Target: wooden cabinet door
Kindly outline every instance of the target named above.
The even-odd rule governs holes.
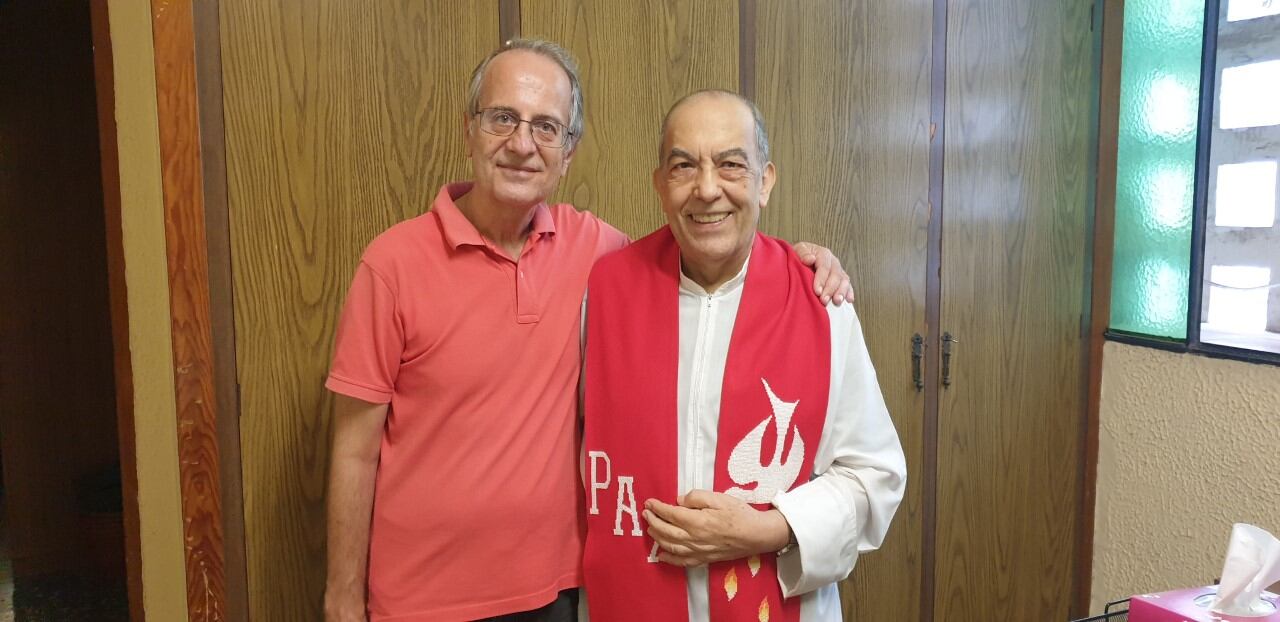
[[[828,246],[841,257],[856,286],[856,306],[883,393],[906,452],[909,475],[907,493],[881,550],[863,556],[842,589],[845,618],[851,620],[918,620],[921,601],[922,504],[923,395],[912,381],[911,338],[916,333],[925,334],[925,275],[928,220],[929,91],[931,2],[858,3],[830,0],[821,2],[761,2],[755,20],[755,87],[758,103],[769,127],[778,180],[767,208],[762,211],[762,230],[792,240],[811,240]]]
[[[471,175],[463,157],[462,126],[467,80],[472,66],[499,43],[497,6],[445,1],[402,1],[222,0],[220,4],[227,177],[235,299],[236,357],[241,395],[241,431],[247,578],[251,619],[264,621],[321,620],[325,564],[324,494],[330,431],[331,396],[323,389],[339,310],[364,245],[395,222],[423,213],[441,184]]]
[[[956,0],[948,4],[945,183],[944,190],[941,330],[953,334],[949,386],[943,388],[939,399],[935,619],[943,622],[1067,620],[1080,499],[1084,369],[1082,314],[1087,305],[1091,52],[1090,1]]]
[[[736,90],[738,81],[739,37],[738,4],[735,0],[600,2],[596,0],[523,0],[521,7],[521,36],[550,39],[566,47],[578,59],[586,106],[586,129],[567,176],[561,181],[555,200],[571,203],[580,210],[589,210],[636,239],[667,223],[650,179],[658,160],[660,123],[666,110],[677,99],[693,91],[711,88]]]

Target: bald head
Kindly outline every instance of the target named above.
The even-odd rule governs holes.
[[[761,113],[754,103],[738,94],[730,91],[718,89],[705,89],[688,94],[677,101],[672,105],[664,116],[659,135],[659,165],[666,159],[665,148],[670,121],[673,114],[686,105],[703,98],[726,98],[737,102],[751,113],[754,124],[754,140],[758,158],[757,166],[769,162],[770,153],[767,133]]]
[[[767,145],[762,124],[750,103],[735,94],[723,92],[702,92],[683,99],[672,108],[664,123],[660,161],[653,173],[653,181],[671,232],[680,248],[682,271],[710,293],[740,270],[750,252],[761,210],[766,204],[775,179],[775,168],[767,159]]]

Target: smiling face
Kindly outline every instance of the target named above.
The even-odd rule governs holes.
[[[703,93],[684,100],[668,116],[661,152],[663,160],[653,174],[653,182],[671,229],[681,249],[682,265],[686,274],[709,291],[713,291],[738,272],[749,255],[761,209],[766,205],[775,177],[773,163],[766,163],[756,147],[754,120],[750,109],[741,101],[729,94]]]
[[[496,136],[480,130],[480,116],[468,114],[465,118],[465,144],[473,169],[474,186],[470,195],[483,203],[525,210],[542,202],[553,193],[560,179],[566,172],[573,154],[572,143],[559,148],[540,146],[533,141],[528,123],[521,123],[509,137]],[[477,105],[478,109],[503,109],[524,120],[550,120],[568,126],[572,92],[568,76],[553,60],[527,50],[514,50],[497,55],[489,64],[481,86]]]

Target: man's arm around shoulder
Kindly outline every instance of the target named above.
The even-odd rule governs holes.
[[[325,622],[367,621],[366,596],[368,555],[375,480],[388,405],[371,403],[335,393],[334,433],[331,456],[327,512],[327,538],[328,560],[325,596]]]

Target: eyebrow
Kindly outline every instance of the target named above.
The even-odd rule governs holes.
[[[667,162],[678,158],[692,161],[696,160],[693,155],[679,148],[672,147],[666,159]]]
[[[736,156],[744,159],[750,161],[749,156],[745,150],[741,148],[732,148],[715,154],[714,161],[722,161],[730,157]],[[668,155],[667,160],[669,163],[672,159],[681,158],[692,161],[698,160],[691,154],[682,149],[673,147]]]

